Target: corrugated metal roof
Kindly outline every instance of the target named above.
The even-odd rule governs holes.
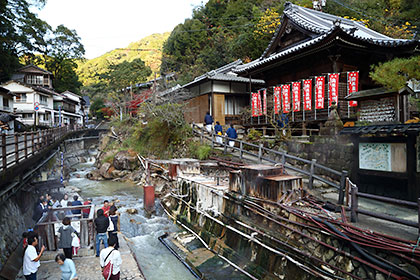
[[[402,133],[415,132],[420,133],[420,123],[413,123],[411,124],[394,124],[378,125],[374,125],[355,127],[345,127],[340,133],[341,135],[350,134],[364,135],[369,134],[397,134]]]

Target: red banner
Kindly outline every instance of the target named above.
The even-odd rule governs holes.
[[[358,86],[359,74],[356,70],[355,72],[348,72],[348,94],[350,94],[358,91]],[[357,105],[357,101],[349,101],[349,106],[352,107],[356,107]]]
[[[266,115],[267,115],[267,102],[266,93],[266,89],[264,89],[262,93],[263,95],[263,114]]]
[[[291,109],[290,98],[290,85],[282,85],[282,97],[283,113],[289,113]]]
[[[301,99],[300,95],[301,87],[301,83],[299,82],[293,82],[292,85],[293,106],[293,111],[296,112],[300,111],[300,103]]]
[[[324,108],[325,90],[325,77],[321,76],[322,77],[316,77],[315,92],[315,109],[322,109]]]
[[[309,80],[304,80],[303,85],[303,96],[304,110],[308,111],[312,110],[312,80],[308,79]]]
[[[255,117],[259,115],[258,112],[259,112],[258,109],[258,93],[252,93],[251,103],[252,109],[252,116]]]
[[[337,73],[333,73],[335,74],[330,74],[328,75],[329,91],[329,106],[333,106],[332,105],[334,101],[336,106],[338,105],[338,90],[339,78],[339,74]]]
[[[274,95],[273,93],[274,101],[274,112],[275,114],[279,114],[280,113],[281,101],[280,92],[281,94],[281,87],[274,87]]]
[[[256,94],[257,94],[257,116],[261,116],[262,114],[262,104],[261,95],[258,91]]]

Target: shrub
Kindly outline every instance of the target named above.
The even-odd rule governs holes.
[[[199,159],[200,160],[205,160],[209,158],[212,152],[212,147],[206,144],[202,145],[198,142],[191,142],[189,145],[189,153],[194,157]]]

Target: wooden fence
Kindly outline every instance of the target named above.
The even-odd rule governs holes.
[[[204,129],[192,123],[193,132],[200,137],[202,143],[204,138],[210,141],[213,148],[217,145],[224,147],[224,151],[226,154],[228,147],[228,141],[235,141],[235,147],[229,147],[236,151],[239,151],[240,158],[242,159],[244,154],[246,154],[256,158],[260,162],[264,160],[275,164],[280,163],[286,168],[308,177],[309,181],[308,187],[312,190],[314,179],[318,180],[328,185],[337,189],[339,194],[338,204],[344,205],[344,199],[346,180],[348,173],[346,170],[338,171],[323,165],[317,163],[315,159],[309,160],[298,157],[288,154],[284,151],[277,151],[264,147],[262,143],[258,145],[236,139],[232,139],[222,135],[215,135],[213,130],[209,135]],[[293,160],[309,165],[310,169],[307,170],[297,167],[289,162]],[[337,178],[337,180],[329,179],[323,177],[317,173],[318,170],[322,170],[327,173],[329,178]],[[276,157],[280,157],[281,161],[277,161],[271,158],[264,156],[270,154]],[[216,137],[221,137],[223,141],[220,143],[216,141]]]
[[[1,134],[0,145],[1,155],[0,173],[7,169],[23,160],[27,159],[40,152],[45,148],[59,140],[68,132],[77,129],[69,126],[63,126],[65,127],[54,128],[30,132],[16,133],[12,135]]]

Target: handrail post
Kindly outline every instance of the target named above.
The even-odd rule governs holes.
[[[355,223],[356,222],[358,221],[358,213],[357,215],[358,207],[358,190],[357,186],[353,185],[351,187],[351,209],[350,207],[351,213],[351,222]]]
[[[418,209],[418,238],[420,238],[420,199],[419,197],[417,201]]]
[[[243,141],[241,140],[239,141],[240,145],[240,159],[244,158],[243,157]]]
[[[281,163],[283,166],[284,167],[286,162],[285,157],[285,152],[282,152]]]
[[[203,144],[203,132],[204,131],[200,130],[200,144]]]
[[[4,171],[7,167],[7,159],[6,152],[7,154],[6,143],[6,136],[3,132],[1,136],[2,140],[2,163],[3,169]]]
[[[312,159],[310,167],[310,173],[309,177],[308,188],[311,189],[313,188],[313,178],[315,167],[316,161],[317,161],[316,159]]]
[[[227,151],[227,145],[228,139],[226,136],[224,139],[224,152],[226,155]]]
[[[24,132],[24,148],[25,160],[28,156],[28,154],[27,147],[28,149],[27,140],[27,132]]]
[[[19,161],[19,147],[18,140],[19,142],[18,135],[16,132],[14,135],[15,155],[15,163],[18,163]]]
[[[34,137],[34,132],[31,132],[31,143],[32,141],[31,146],[31,155],[35,154],[34,153],[34,148],[35,144]]]
[[[259,163],[263,162],[262,161],[262,150],[263,144],[261,143],[259,143],[258,158]]]
[[[339,193],[338,204],[343,205],[344,203],[344,193],[346,180],[348,173],[346,170],[343,170],[341,174],[340,185]]]
[[[214,149],[215,136],[213,131],[212,130],[211,139],[212,139],[211,142],[212,149]]]

